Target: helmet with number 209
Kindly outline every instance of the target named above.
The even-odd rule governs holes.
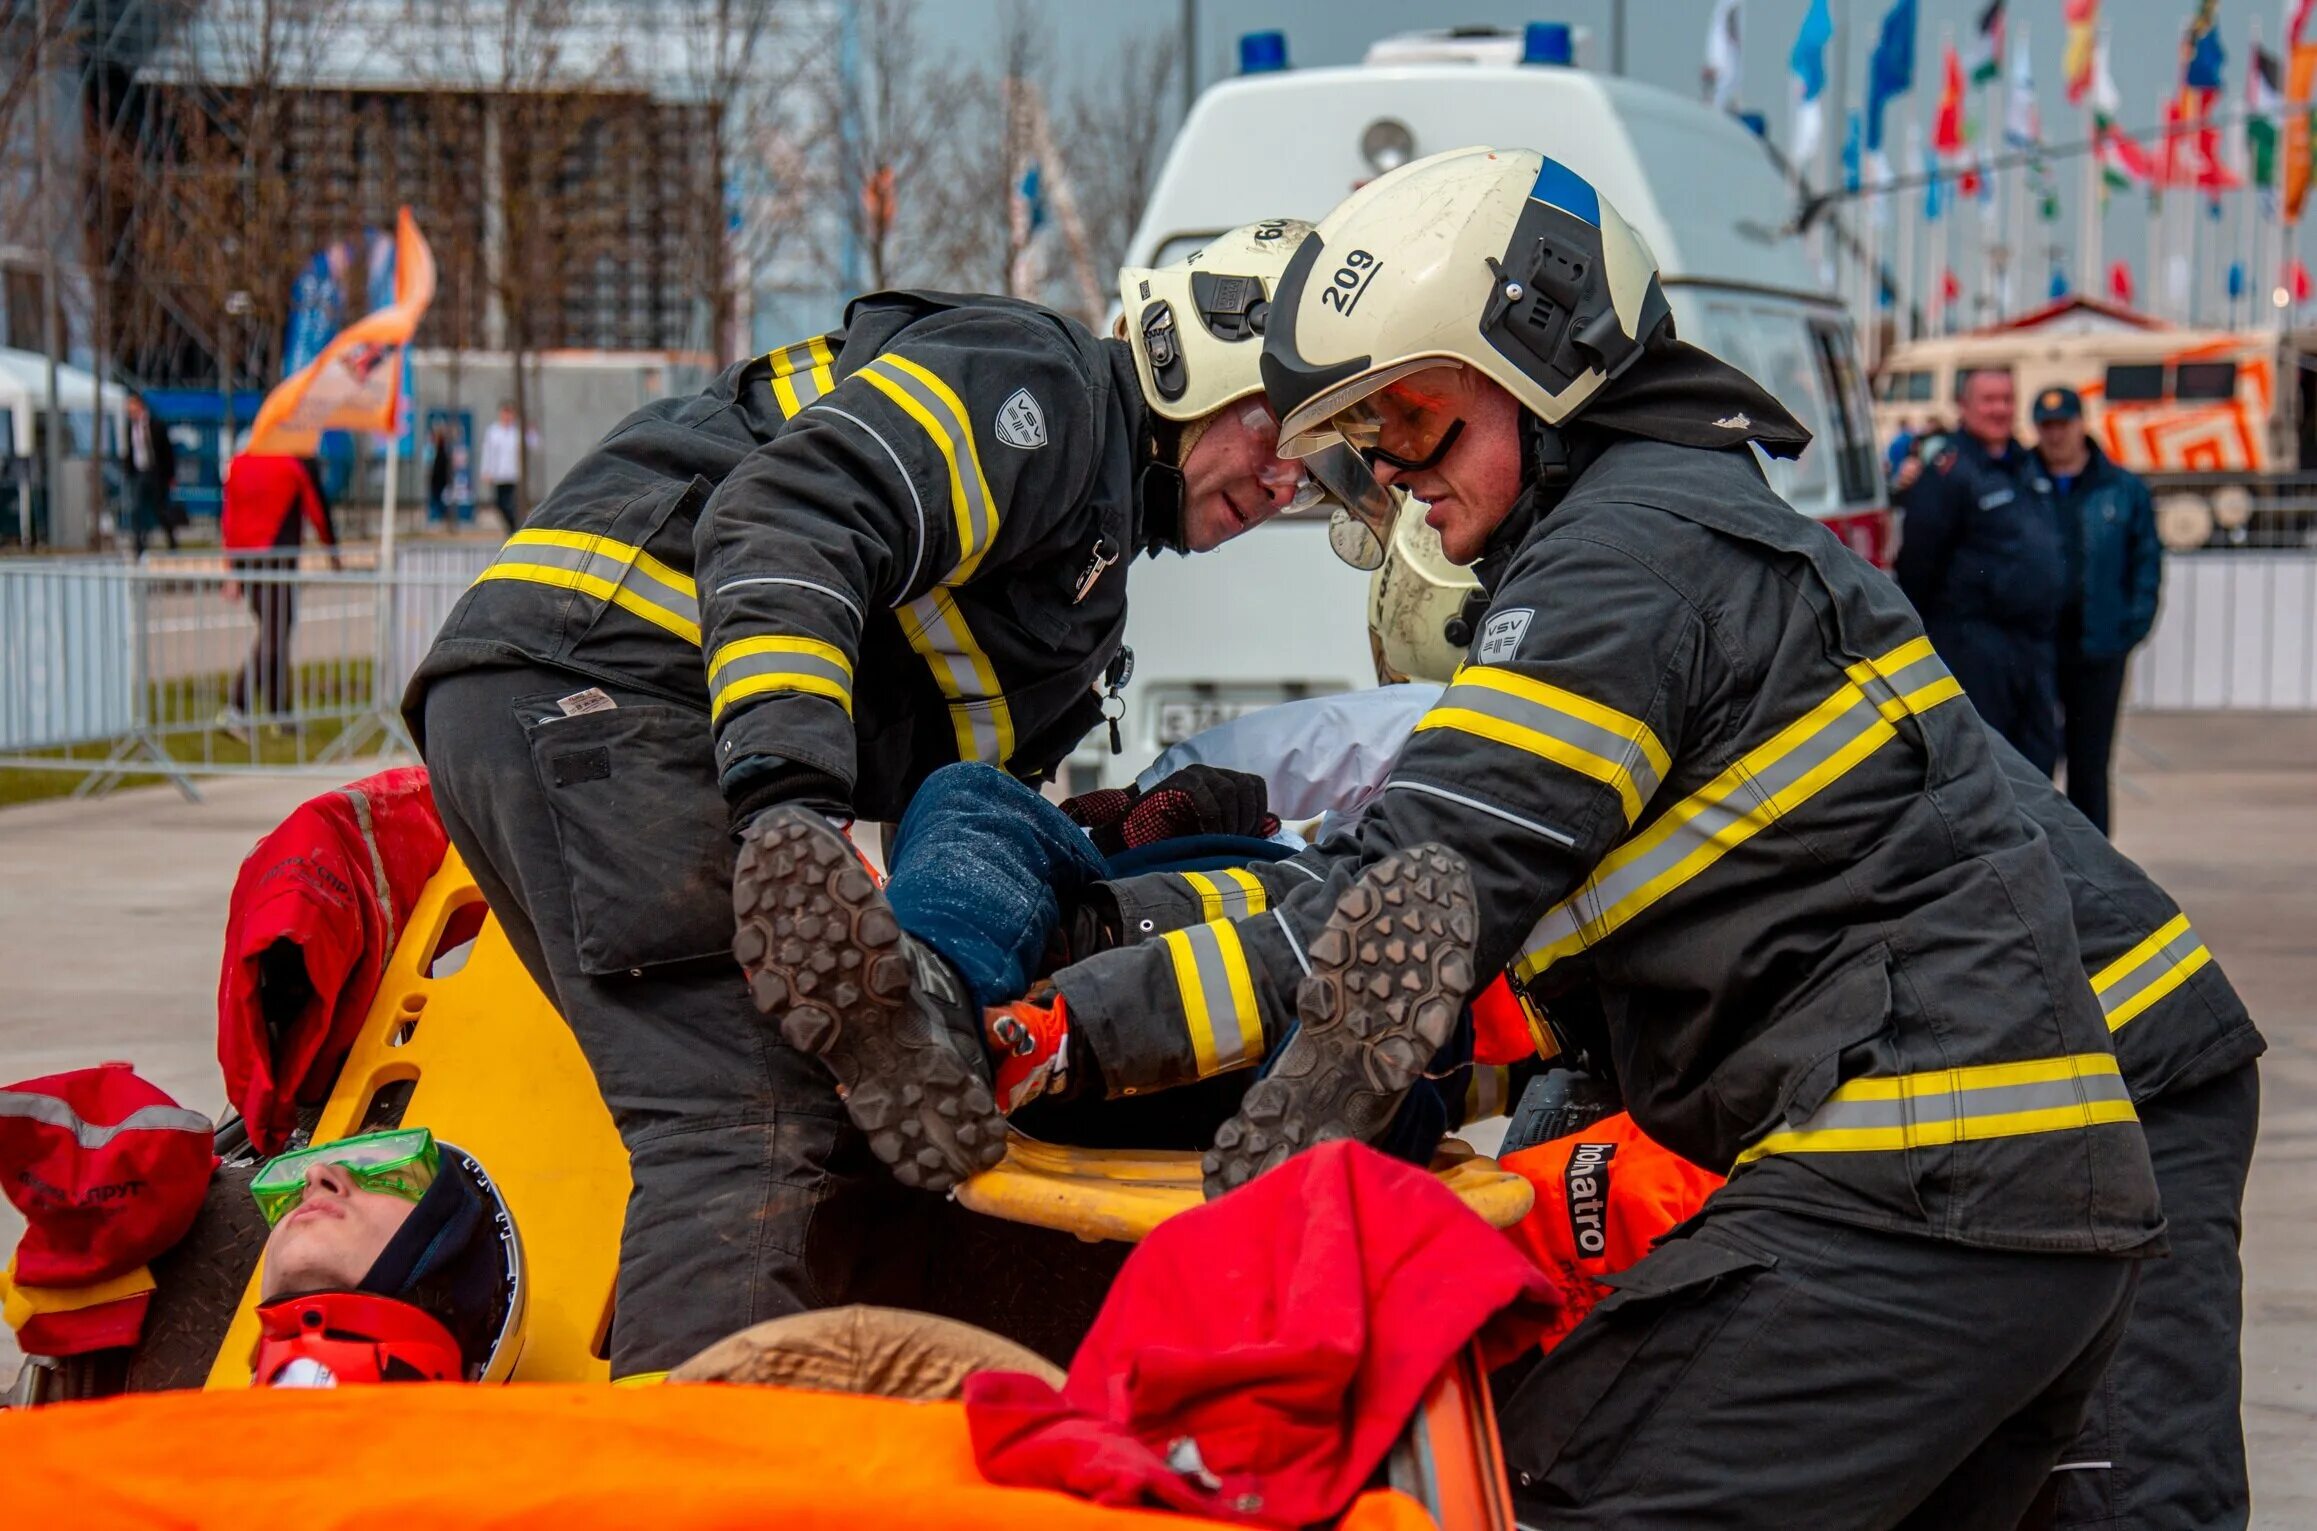
[[[1536,151],[1466,148],[1423,158],[1372,181],[1331,212],[1301,245],[1281,280],[1265,338],[1262,368],[1267,394],[1281,421],[1282,452],[1301,456],[1342,440],[1359,446],[1358,406],[1372,394],[1413,373],[1448,364],[1471,366],[1504,388],[1547,426],[1576,416],[1603,385],[1634,363],[1671,317],[1653,256],[1642,239],[1582,176]],[[1370,527],[1378,557],[1392,535],[1388,517]]]

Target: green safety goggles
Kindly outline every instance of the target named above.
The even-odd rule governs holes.
[[[414,1203],[422,1198],[440,1170],[440,1154],[430,1131],[423,1127],[375,1132],[321,1144],[277,1156],[261,1167],[250,1188],[268,1227],[279,1223],[302,1199],[309,1170],[321,1162],[342,1166],[362,1190],[402,1197]]]

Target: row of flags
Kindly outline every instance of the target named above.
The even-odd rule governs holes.
[[[2317,284],[2306,264],[2297,258],[2284,262],[2277,281],[2294,307],[2306,306],[2317,294]],[[2110,263],[2105,274],[2107,296],[2123,307],[2134,307],[2140,294],[2131,262],[2119,259]],[[1952,266],[1943,268],[1937,285],[1936,308],[1949,310],[1961,303],[1965,293],[1964,282]],[[2226,276],[2228,297],[2232,303],[2251,297],[2250,277],[2244,261],[2232,262]],[[2055,301],[2066,297],[2071,289],[2065,270],[2056,266],[2051,273],[2048,296]]]
[[[2312,182],[2311,105],[2317,94],[2317,43],[2304,41],[2317,0],[2282,0],[2283,39],[2279,50],[2253,45],[2244,79],[2245,157],[2236,165],[2223,150],[2222,120],[2229,61],[2217,18],[2218,0],[2196,0],[2181,34],[2179,84],[2164,103],[2153,145],[2127,130],[2100,26],[2101,0],[2062,0],[2065,37],[2062,67],[2069,103],[2086,108],[2103,188],[2190,188],[2212,197],[2252,185],[2287,220],[2298,219]],[[1973,102],[2000,85],[2005,89],[2001,135],[2005,147],[2034,155],[2044,144],[2025,37],[2008,37],[2008,0],[1987,0],[1977,12],[1964,51],[1949,44],[1940,62],[1940,93],[1933,116],[1932,171],[1954,179],[1962,196],[1987,196],[1989,135],[1973,116]],[[1842,155],[1848,186],[1891,176],[1885,127],[1889,103],[1915,89],[1919,0],[1893,0],[1882,17],[1870,59],[1863,113],[1853,112]],[[1825,139],[1827,52],[1836,31],[1829,0],[1811,0],[1789,54],[1793,102],[1790,158],[1804,165],[1815,159]],[[1717,0],[1709,25],[1702,76],[1707,99],[1719,109],[1735,110],[1741,59],[1743,0]],[[2045,164],[2030,158],[2030,192],[2046,217],[2056,217],[2057,199]]]

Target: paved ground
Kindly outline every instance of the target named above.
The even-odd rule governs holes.
[[[2317,938],[2317,715],[2167,715],[2128,719],[2121,774],[2118,840],[2186,905],[2268,1032],[2263,1133],[2247,1210],[2246,1412],[2261,1527],[2317,1526]],[[214,1112],[223,1104],[212,1053],[215,990],[224,898],[246,848],[312,789],[308,783],[242,780],[209,786],[205,805],[186,804],[167,788],[124,794],[100,803],[44,803],[0,811],[0,1081],[125,1055],[186,1104]],[[12,1245],[17,1228],[0,1208],[0,1249]],[[0,1378],[13,1374],[15,1354],[0,1347]]]

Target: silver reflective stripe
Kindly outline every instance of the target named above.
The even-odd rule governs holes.
[[[996,517],[986,496],[971,424],[939,393],[890,356],[881,356],[863,369],[899,389],[924,409],[948,439],[939,443],[952,466],[955,484],[962,492],[970,532],[960,549],[960,563],[968,562],[989,548],[996,529]]]
[[[370,802],[365,794],[353,788],[343,788],[342,793],[353,805],[365,847],[370,858],[375,893],[384,919],[384,939],[380,959],[381,969],[392,956],[397,938],[395,910],[391,887],[377,840]]]
[[[1200,898],[1205,919],[1238,918],[1263,911],[1268,902],[1260,884],[1246,873],[1228,869],[1209,873],[1194,872],[1178,874]]]
[[[1303,974],[1309,976],[1312,967],[1285,916],[1283,911],[1275,908],[1271,912],[1273,917],[1278,924],[1291,952]]]
[[[2068,1107],[2095,1100],[2128,1101],[2129,1091],[2119,1074],[2092,1074],[2030,1083],[1995,1085],[1944,1093],[1926,1093],[1885,1100],[1830,1100],[1811,1116],[1800,1130],[1808,1132],[1887,1128],[1932,1128],[1973,1119]]]
[[[958,629],[966,629],[966,618],[940,588],[901,608],[913,648],[927,661],[942,692],[949,701],[953,725],[959,736],[960,758],[1002,764],[1011,749],[1010,720],[1005,714],[1003,696],[990,691],[982,673],[989,662],[970,646],[970,631],[963,639],[951,626],[952,615]]]
[[[914,479],[891,444],[872,426],[852,413],[832,405],[824,405],[824,412],[849,422],[869,436],[891,461],[912,502],[917,533],[908,574],[897,587],[904,592],[915,586],[921,569],[928,537],[926,513]]]
[[[1241,1015],[1235,1000],[1229,972],[1216,927],[1210,923],[1184,928],[1204,1002],[1206,1017],[1212,1029],[1217,1071],[1225,1071],[1248,1064],[1261,1056],[1264,1047],[1259,1015]]]
[[[1456,708],[1487,716],[1557,740],[1623,770],[1632,780],[1634,800],[1645,805],[1658,788],[1660,777],[1653,763],[1635,740],[1557,708],[1492,687],[1470,684],[1451,684],[1434,705],[1438,708]]]
[[[720,596],[735,590],[751,587],[772,586],[799,588],[823,595],[841,604],[859,620],[865,619],[862,609],[850,596],[832,587],[813,581],[791,577],[757,576],[730,581],[720,586],[716,593]]]
[[[1537,821],[1467,795],[1429,784],[1396,779],[1386,782],[1386,790],[1410,791],[1450,801],[1518,827],[1566,847],[1574,847],[1575,837]]]
[[[637,549],[603,539],[599,546],[575,547],[556,542],[526,540],[525,532],[516,532],[493,561],[498,565],[535,565],[566,570],[624,588],[697,628],[700,619],[695,593],[672,586],[636,565]]]
[[[1644,891],[1651,883],[1676,871],[1686,859],[1704,852],[1716,857],[1729,846],[1715,843],[1750,817],[1760,820],[1728,843],[1733,845],[1774,819],[1771,800],[1856,743],[1863,735],[1884,723],[1879,704],[1863,693],[1822,728],[1718,801],[1706,805],[1644,853],[1618,865],[1546,912],[1521,948],[1526,959],[1575,936],[1580,927],[1601,921],[1605,913]],[[1523,965],[1523,977],[1534,977],[1534,971]]]
[[[78,1147],[92,1151],[107,1146],[120,1134],[135,1131],[182,1131],[212,1134],[211,1120],[192,1110],[170,1106],[147,1106],[131,1113],[117,1124],[101,1126],[84,1121],[63,1099],[30,1092],[0,1091],[0,1115],[37,1121],[73,1132]]]
[[[1860,682],[1862,690],[1879,706],[1898,701],[1951,674],[1935,652],[1928,652],[1887,675],[1880,672],[1869,673]]]
[[[805,676],[824,681],[851,694],[850,672],[843,666],[819,654],[778,651],[744,654],[718,663],[712,677],[714,690],[720,699],[741,681],[760,676],[777,675]],[[777,688],[750,688],[752,692]]]
[[[2112,1016],[2127,1010],[2138,997],[2173,974],[2175,969],[2194,955],[2203,944],[2184,914],[2172,921],[2180,927],[2166,942],[2128,970],[2108,980],[2108,986],[2099,990],[2099,997],[2104,1015]]]

